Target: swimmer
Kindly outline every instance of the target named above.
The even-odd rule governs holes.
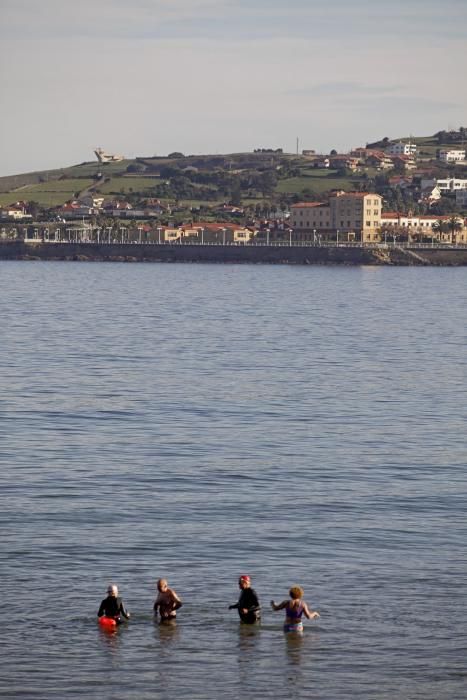
[[[176,610],[182,607],[182,602],[173,589],[169,588],[166,579],[159,579],[157,582],[158,595],[154,604],[154,614],[156,618],[159,610],[161,623],[176,619]]]
[[[237,609],[242,622],[248,624],[252,624],[260,620],[260,605],[258,597],[255,591],[251,587],[251,580],[249,575],[241,575],[238,582],[241,592],[237,603],[229,606],[229,609]]]
[[[122,621],[121,616],[129,620],[130,614],[127,612],[121,599],[118,595],[118,587],[114,584],[109,584],[107,591],[108,595],[101,603],[97,614],[99,618],[105,616],[114,619],[119,625]]]
[[[271,606],[274,611],[285,609],[286,617],[284,627],[284,632],[303,632],[302,614],[309,619],[314,619],[320,617],[318,611],[311,611],[303,600],[304,590],[299,586],[292,586],[289,592],[290,599],[277,604],[271,600]]]

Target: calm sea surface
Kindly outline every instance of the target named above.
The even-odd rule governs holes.
[[[2,601],[0,692],[1,698],[145,700],[195,698],[312,698],[316,700],[464,700],[467,696],[467,389],[467,270],[445,269],[2,262],[0,266],[1,341],[0,346],[0,554]],[[322,614],[318,621],[308,622],[302,639],[284,637],[281,614],[270,611],[269,599],[283,600],[294,582],[303,585],[308,603]],[[116,582],[133,618],[113,636],[99,631],[95,614],[109,582]],[[242,627],[228,606],[238,598],[238,574],[249,573],[263,605],[263,621],[259,628]],[[151,612],[157,577],[166,576],[185,602],[174,629],[154,625]]]

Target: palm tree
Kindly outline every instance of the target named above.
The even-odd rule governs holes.
[[[455,234],[463,228],[463,225],[461,221],[457,216],[453,215],[449,219],[447,223],[447,228],[450,233],[450,241],[452,244]]]
[[[434,232],[438,234],[438,240],[441,241],[442,239],[442,235],[446,230],[446,224],[444,220],[443,219],[439,219],[433,223],[432,228]]]

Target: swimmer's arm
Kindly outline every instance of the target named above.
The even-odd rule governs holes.
[[[320,617],[319,613],[316,611],[310,611],[306,603],[303,603],[303,611],[305,615],[308,619],[314,619]]]
[[[126,610],[124,605],[122,601],[120,605],[119,612],[127,619],[131,618],[130,617],[130,613]]]
[[[282,601],[281,603],[277,604],[276,604],[272,599],[270,603],[272,608],[272,609],[276,611],[286,608],[287,605],[289,601],[287,600]]]
[[[177,610],[182,607],[183,604],[181,600],[175,592],[171,588],[170,592],[172,598],[173,610]]]

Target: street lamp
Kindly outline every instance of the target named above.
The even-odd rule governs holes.
[[[316,229],[313,229],[313,243],[316,244]]]
[[[291,248],[292,244],[292,230],[293,229],[289,228],[289,245]]]
[[[340,245],[339,244],[339,229],[336,229],[336,246]]]
[[[160,246],[161,243],[161,227],[157,227],[158,235],[158,242]]]

